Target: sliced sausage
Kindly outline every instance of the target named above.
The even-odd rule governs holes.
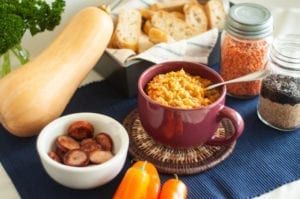
[[[69,136],[63,135],[61,135],[57,137],[56,141],[56,145],[61,151],[65,153],[69,151],[69,150],[76,149],[80,148],[80,145],[76,140]]]
[[[64,152],[58,147],[55,148],[55,152],[61,159],[62,161],[63,159],[63,158],[66,152]]]
[[[78,167],[80,167],[88,165],[89,161],[89,158],[87,154],[83,151],[79,149],[75,149],[68,151],[65,155],[63,161],[65,165],[73,166]]]
[[[67,135],[61,135],[56,138],[54,151],[50,151],[47,155],[55,161],[60,162],[66,165],[80,167],[86,166],[90,164],[100,164],[107,161],[113,157],[114,155],[112,151],[113,149],[113,142],[109,134],[102,132],[94,137],[94,128],[92,124],[86,121],[77,121],[72,123],[67,130]]]
[[[55,152],[54,151],[50,151],[48,154],[50,158],[57,162],[61,163],[62,161],[61,157]]]
[[[103,163],[107,161],[113,157],[113,153],[111,151],[95,150],[91,152],[90,151],[89,158],[90,162],[95,164],[99,164]]]
[[[87,143],[96,143],[96,142],[95,138],[87,138],[83,139],[80,143],[80,145],[83,145]]]
[[[95,136],[95,138],[97,142],[98,143],[102,146],[103,150],[110,151],[112,151],[113,147],[113,143],[111,138],[108,134],[104,133],[99,133],[99,134]]]
[[[68,135],[77,140],[82,140],[86,138],[92,138],[94,135],[94,129],[93,125],[89,122],[85,121],[75,121],[77,122],[73,122],[69,127],[67,131]]]
[[[95,142],[96,143],[86,143],[82,145],[81,145],[80,149],[87,153],[88,154],[93,151],[96,150],[103,150],[101,145]]]

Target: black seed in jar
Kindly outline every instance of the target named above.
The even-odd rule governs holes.
[[[299,103],[300,101],[300,78],[297,78],[285,75],[272,74],[265,78],[262,83],[261,94],[264,98],[267,98],[274,102],[277,102],[283,104],[287,104],[294,105]]]
[[[262,85],[261,93],[258,106],[258,115],[261,120],[268,125],[280,130],[288,131],[293,130],[300,127],[300,87],[300,82],[299,78],[292,77],[287,75],[272,74],[263,80]]]

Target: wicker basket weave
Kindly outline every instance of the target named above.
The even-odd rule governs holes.
[[[129,113],[122,123],[128,132],[130,140],[129,152],[135,159],[146,160],[154,164],[161,173],[175,174],[182,175],[193,174],[205,171],[215,166],[220,163],[230,155],[235,147],[236,141],[228,145],[220,146],[214,146],[204,145],[196,147],[186,148],[176,148],[164,145],[152,139],[147,133],[142,126],[138,114],[137,109],[135,109]],[[229,136],[234,130],[230,121],[228,120],[223,120],[220,125],[214,136],[219,137]]]

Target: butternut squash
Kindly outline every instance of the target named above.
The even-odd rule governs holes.
[[[52,43],[35,58],[31,61],[17,68],[0,80],[0,123],[11,133],[20,137],[27,137],[35,135],[48,123],[61,115],[77,88],[91,70],[102,55],[106,47],[110,40],[113,30],[113,24],[111,16],[104,11],[96,7],[86,7],[77,13],[68,23]]]

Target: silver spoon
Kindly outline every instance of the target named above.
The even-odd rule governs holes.
[[[269,74],[270,71],[266,69],[263,69],[243,76],[227,81],[226,81],[219,83],[213,84],[207,87],[206,86],[206,90],[212,89],[222,85],[234,83],[243,82],[247,82],[252,81],[259,80],[265,77]]]

